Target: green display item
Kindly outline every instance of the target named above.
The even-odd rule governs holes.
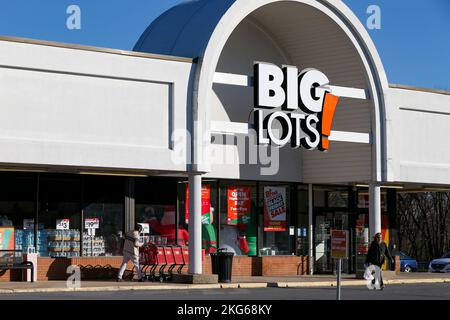
[[[249,248],[249,252],[246,254],[249,256],[256,256],[257,254],[257,237],[255,236],[248,236],[247,239],[248,246]]]
[[[257,256],[257,246],[258,240],[257,242],[258,237],[257,222],[257,217],[256,210],[251,211],[251,218],[248,223],[246,228],[245,233],[247,239],[247,243],[249,247],[249,252],[246,254],[249,256]],[[255,208],[255,205],[252,201],[252,208]]]
[[[202,224],[202,248],[205,249],[206,253],[216,252],[217,250],[217,243],[216,232],[213,224]]]

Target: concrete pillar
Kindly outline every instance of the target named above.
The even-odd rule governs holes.
[[[201,214],[201,200],[202,180],[200,174],[189,174],[189,215],[188,219],[189,221],[188,225],[189,237],[189,274],[202,274],[202,237]]]
[[[314,206],[313,199],[313,188],[312,184],[309,184],[308,187],[308,238],[309,248],[308,252],[309,257],[308,262],[309,260],[308,272],[309,270],[309,275],[313,275],[314,271],[314,259],[313,248],[314,244],[313,239],[313,210]]]
[[[380,186],[374,183],[370,183],[369,186],[369,225],[370,237],[369,241],[371,241],[376,233],[381,232],[381,190]]]

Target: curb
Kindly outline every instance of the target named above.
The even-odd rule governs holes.
[[[0,289],[0,294],[31,293],[45,293],[68,292],[89,292],[134,291],[168,290],[217,289],[245,289],[268,288],[307,288],[332,287],[336,287],[336,281],[320,281],[318,282],[279,282],[257,283],[238,283],[204,284],[180,284],[145,286],[116,286],[94,287],[66,288],[47,288],[25,289]],[[438,283],[450,283],[450,278],[439,278],[435,279],[400,279],[384,280],[387,285],[399,284],[415,284]],[[341,286],[365,286],[365,280],[350,280],[341,282]]]
[[[8,290],[2,289],[1,291],[0,289],[0,294],[9,294],[14,293],[13,290]]]
[[[267,288],[269,284],[270,283],[240,283],[239,286],[239,288],[244,289],[250,289]]]
[[[322,282],[286,282],[268,283],[268,287],[287,288],[306,288],[329,287],[336,287],[336,281],[324,281]],[[450,278],[439,278],[435,279],[404,279],[384,280],[385,283],[389,285],[398,284],[416,284],[439,283],[450,283]],[[349,281],[342,281],[341,284],[342,287],[347,286],[364,286],[366,280],[351,280]]]
[[[268,283],[231,283],[223,284],[224,283],[220,284],[220,288],[225,289],[249,289],[266,288],[268,287]]]
[[[4,289],[0,290],[0,294],[23,293],[45,293],[68,292],[100,292],[123,291],[141,291],[164,290],[180,290],[203,289],[220,289],[222,285],[216,284],[210,284],[204,285],[200,284],[196,285],[188,284],[190,285],[180,285],[176,286],[170,285],[144,286],[122,286],[124,287],[116,286],[94,287],[66,288],[47,288],[25,289]],[[238,284],[235,284],[236,288],[238,287]]]
[[[271,287],[284,288],[307,288],[328,287],[332,287],[336,286],[336,281],[331,281],[333,282],[328,281],[324,282],[325,281],[321,282],[279,282],[270,284]],[[364,283],[360,281],[347,281],[345,282],[341,282],[341,286],[353,286],[364,285]]]
[[[450,283],[450,278],[438,278],[436,279],[403,279],[405,280],[400,279],[386,280],[385,282],[388,284],[417,284],[424,283],[422,284],[429,283]]]

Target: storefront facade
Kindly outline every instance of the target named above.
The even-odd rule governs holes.
[[[329,251],[329,233],[332,228],[350,231],[348,272],[355,272],[362,254],[359,245],[376,232],[395,233],[395,190],[450,185],[450,142],[436,138],[449,135],[450,94],[389,85],[381,60],[367,32],[352,12],[340,1],[304,0],[222,1],[203,0],[182,3],[157,18],[143,34],[132,52],[67,45],[22,39],[0,38],[0,92],[2,116],[0,120],[0,189],[0,213],[3,227],[15,227],[15,247],[33,246],[41,256],[42,265],[59,265],[59,271],[69,264],[114,266],[119,263],[118,236],[136,223],[149,223],[149,233],[170,244],[188,245],[190,254],[189,273],[211,272],[208,258],[202,262],[202,249],[207,253],[224,246],[238,255],[235,274],[252,275],[322,273],[334,272]],[[56,229],[68,221],[71,232],[61,236]],[[95,231],[89,231],[89,224],[96,225]]]

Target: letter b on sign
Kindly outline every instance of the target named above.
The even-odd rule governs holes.
[[[256,63],[254,66],[254,77],[255,81],[254,85],[256,89],[254,98],[255,102],[255,107],[260,108],[276,108],[280,107],[284,104],[286,97],[283,87],[284,77],[283,71],[278,66],[268,63]]]

